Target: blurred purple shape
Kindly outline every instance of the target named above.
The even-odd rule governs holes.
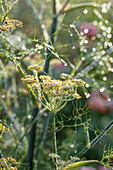
[[[98,170],[106,170],[111,170],[112,168],[111,169],[107,167],[106,168],[106,169],[103,167],[105,166],[99,165],[98,168]]]
[[[84,166],[79,169],[80,170],[96,170],[96,169],[88,166]]]
[[[90,41],[94,41],[96,38],[96,36],[99,31],[99,29],[94,25],[92,24],[94,23],[87,23],[85,22],[81,24],[80,28],[84,35],[86,35]]]

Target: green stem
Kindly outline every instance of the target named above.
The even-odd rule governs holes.
[[[112,52],[113,54],[113,46],[111,47],[107,50],[106,50],[105,54],[104,54],[96,60],[95,60],[85,68],[79,73],[74,77],[74,79],[82,77],[88,73],[90,72],[88,71],[91,71],[94,67],[98,65],[99,61],[106,56],[111,54]]]
[[[95,145],[103,138],[101,137],[104,137],[109,130],[113,127],[113,120],[111,120],[111,121],[101,132],[96,138],[93,138],[95,139],[91,141],[90,146],[88,149],[87,146],[79,153],[75,156],[78,157],[80,157],[84,154]]]
[[[49,40],[48,45],[53,45],[54,43],[54,38],[56,30],[57,21],[57,17],[55,16],[54,16],[56,13],[56,0],[52,0],[53,15],[53,17],[51,26],[50,33],[49,38],[50,36],[50,42]],[[51,54],[52,54],[50,50],[50,49],[47,48],[47,56],[45,56],[45,63],[44,68],[44,72],[48,73],[50,58],[51,60]]]
[[[56,114],[52,113],[52,123],[53,137],[53,153],[56,154],[57,154],[57,149],[56,136],[55,128],[56,126],[55,119],[55,115]],[[55,163],[55,166],[56,170],[57,170],[57,163],[56,165],[57,161],[57,158],[54,159]]]
[[[102,8],[102,5],[100,4],[98,4],[94,2],[87,2],[89,3],[85,2],[86,3],[80,3],[72,5],[66,9],[65,8],[63,12],[67,13],[80,8],[84,8],[88,7],[89,9],[89,7],[98,8]]]
[[[63,169],[63,170],[67,170],[74,169],[78,167],[79,167],[92,163],[101,163],[97,160],[88,160],[86,161],[82,161],[76,162],[72,164],[70,164],[64,168]]]

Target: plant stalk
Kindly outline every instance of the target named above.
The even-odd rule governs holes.
[[[56,133],[55,128],[56,128],[55,115],[56,114],[52,113],[52,125],[53,139],[53,153],[56,154],[57,154],[57,146],[56,137]],[[57,163],[56,165],[57,161],[57,158],[54,158],[55,166],[56,170],[57,170]]]
[[[56,1],[54,0],[52,0],[53,14],[53,17],[51,26],[50,33],[49,38],[50,36],[50,42],[49,40],[48,45],[50,45],[54,44],[54,37],[56,30],[57,21],[57,17],[55,16],[54,16],[56,13]],[[45,63],[44,68],[44,72],[48,73],[50,58],[51,60],[51,52],[47,47],[47,55],[45,57]]]
[[[38,122],[35,122],[31,129],[30,134],[29,143],[28,152],[28,156],[27,160],[28,164],[26,168],[26,170],[27,170],[30,169],[28,170],[33,170],[33,161],[34,153],[35,145],[36,131],[36,123]],[[32,123],[34,121],[38,113],[38,108],[39,107],[33,109],[33,111],[32,116],[33,114]]]

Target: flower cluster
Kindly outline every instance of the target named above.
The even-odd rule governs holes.
[[[17,165],[18,163],[15,159],[11,157],[7,157],[7,161],[8,161],[13,164]]]
[[[33,84],[37,82],[34,76],[32,75],[29,75],[25,76],[25,78],[20,79],[25,83],[29,84]]]
[[[63,73],[61,75],[61,79],[63,79],[64,80],[59,80],[51,79],[51,77],[47,75],[42,75],[38,77],[36,74],[36,80],[34,76],[30,75],[29,75],[24,78],[22,78],[22,80],[30,85],[30,90],[32,90],[34,94],[36,94],[35,92],[39,93],[38,94],[38,100],[40,96],[40,102],[48,109],[52,112],[55,113],[60,110],[65,106],[68,101],[76,98],[77,99],[81,98],[81,97],[77,92],[78,85],[79,86],[84,86],[85,82],[80,79],[72,79],[70,75]]]
[[[9,128],[8,128],[1,123],[0,124],[0,133],[1,131],[3,135],[3,133],[8,133],[9,132]]]
[[[23,25],[23,23],[17,20],[15,20],[11,19],[11,20],[7,17],[3,17],[3,22],[4,20],[3,25],[0,26],[0,33],[6,32],[10,32],[14,30],[14,28],[15,30],[17,26],[20,27],[24,26]]]
[[[69,97],[73,97],[78,99],[81,98],[79,94],[78,94],[76,90],[77,90],[78,83],[79,85],[81,81],[81,84],[83,84],[83,81],[79,80],[79,81],[69,79],[69,77],[68,77],[69,75],[67,75],[66,80],[63,81],[59,80],[52,80],[49,76],[41,75],[39,78],[43,81],[40,84],[42,85],[44,93],[48,95],[47,96],[51,98],[52,96],[53,98],[58,97],[56,98],[64,96],[65,98]],[[61,78],[64,77],[64,74],[61,74]]]
[[[28,66],[28,69],[38,71],[43,69],[43,65],[34,64],[30,66]]]
[[[52,159],[54,158],[58,158],[61,157],[57,154],[51,153],[50,152],[48,156],[52,158]]]
[[[8,167],[9,170],[17,170],[17,168],[16,167],[12,167],[12,164],[15,165],[19,164],[18,163],[15,159],[11,157],[6,157],[8,158],[0,158],[0,168],[4,169],[4,170]],[[9,169],[9,167],[10,167],[10,168]]]
[[[17,170],[17,168],[15,167],[10,167],[9,170]]]
[[[51,153],[50,152],[48,156],[52,158],[52,159],[57,158],[57,164],[59,167],[59,169],[65,169],[66,166],[67,168],[67,166],[72,164],[75,163],[75,162],[80,160],[80,158],[76,157],[74,157],[70,156],[70,159],[67,161],[62,160],[60,156],[57,154]]]

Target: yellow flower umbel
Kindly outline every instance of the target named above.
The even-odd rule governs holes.
[[[1,135],[2,137],[3,133],[8,133],[9,132],[9,128],[8,128],[1,123],[0,124],[0,129]]]
[[[28,69],[36,71],[42,70],[43,69],[43,65],[34,64],[30,66],[28,66]]]
[[[9,19],[8,17],[4,17],[3,15],[2,19],[3,17],[3,23],[0,27],[0,33],[9,33],[12,32],[15,28],[16,30],[17,25],[19,27],[23,27],[23,23],[17,20]]]
[[[85,82],[79,79],[72,79],[70,75],[62,73],[60,78],[65,80],[59,80],[51,79],[51,77],[47,75],[41,75],[38,79],[37,71],[35,71],[40,69],[41,68],[37,65],[33,65],[28,67],[28,68],[34,70],[35,75],[36,74],[35,78],[33,75],[29,75],[24,78],[21,79],[28,84],[29,84],[30,89],[35,96],[39,101],[42,104],[49,110],[54,114],[59,111],[65,106],[68,101],[75,99],[80,99],[81,97],[77,92],[78,85],[79,86],[84,86]]]
[[[0,169],[2,166],[2,170],[3,168],[4,170],[8,168],[8,170],[17,170],[17,168],[11,165],[17,165],[18,163],[15,159],[11,157],[6,157],[8,158],[0,158]]]
[[[25,76],[25,78],[20,79],[25,83],[29,84],[33,84],[37,82],[34,76],[32,75],[29,75]]]
[[[46,105],[49,110],[53,113],[55,113],[61,110],[66,104],[69,100],[78,99],[82,97],[77,93],[77,90],[78,86],[83,86],[85,84],[84,81],[80,80],[75,80],[70,77],[70,75],[64,74],[65,73],[61,74],[61,78],[65,80],[64,81],[60,80],[53,80],[47,75],[42,75],[39,77],[41,80],[40,85],[42,86],[43,92],[43,96],[45,96],[42,101],[44,105]]]

